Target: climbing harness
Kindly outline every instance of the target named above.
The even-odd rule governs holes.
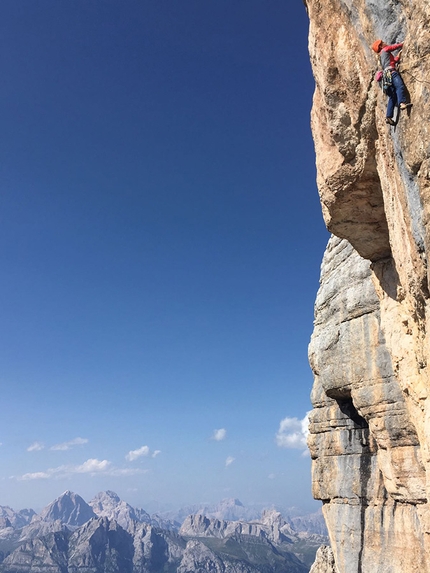
[[[383,71],[382,80],[382,86],[384,93],[387,93],[392,86],[392,76],[391,74],[392,70],[390,69],[386,69]]]

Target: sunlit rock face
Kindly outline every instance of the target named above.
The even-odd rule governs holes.
[[[325,546],[321,546],[317,552],[315,561],[311,568],[310,573],[338,573],[334,560],[334,556],[332,551],[330,547]]]
[[[310,21],[309,49],[316,82],[312,121],[317,160],[318,186],[326,225],[333,234],[325,253],[315,311],[315,327],[308,353],[315,378],[309,443],[313,464],[313,495],[322,501],[338,573],[430,573],[430,421],[428,360],[429,352],[429,297],[427,260],[430,244],[430,3],[420,0],[306,0]],[[401,70],[413,104],[410,114],[402,111],[396,129],[385,125],[386,100],[373,77],[380,64],[369,46],[379,37],[389,44],[405,40]]]

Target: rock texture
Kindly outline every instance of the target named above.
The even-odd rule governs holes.
[[[325,546],[321,546],[318,550],[316,556],[315,562],[311,568],[310,573],[338,573],[338,571],[334,560],[334,556],[332,551],[330,547]]]
[[[233,535],[217,538],[203,532],[202,537],[180,535],[170,531],[162,531],[144,523],[135,522],[128,532],[115,521],[103,518],[92,519],[72,532],[66,528],[19,543],[17,548],[5,557],[0,564],[0,573],[164,573],[168,570],[172,573],[211,573],[215,570],[221,573],[307,573],[310,569],[291,550],[290,545],[273,544],[265,536]]]
[[[273,510],[266,510],[263,514],[261,520],[248,522],[242,521],[228,521],[209,518],[201,514],[187,516],[178,533],[185,536],[206,537],[224,538],[235,535],[248,535],[265,538],[275,543],[283,543],[281,542],[293,543],[292,539],[295,535],[291,527],[282,517],[280,513]]]
[[[305,0],[310,19],[309,49],[316,82],[312,118],[317,164],[317,181],[327,228],[335,235],[329,242],[322,265],[320,286],[315,309],[315,327],[308,353],[315,378],[309,443],[313,464],[313,495],[322,502],[338,573],[430,573],[430,417],[428,356],[429,352],[429,310],[428,264],[430,220],[430,3],[421,0]],[[405,40],[401,69],[414,105],[410,113],[402,112],[396,129],[385,125],[385,98],[372,78],[379,64],[369,45],[378,37],[389,43]]]
[[[85,501],[82,497],[68,490],[41,511],[43,512],[33,519],[51,522],[52,521],[59,520],[64,524],[72,526],[80,526],[96,516],[92,509]]]
[[[126,530],[134,529],[134,522],[138,522],[147,523],[155,527],[162,529],[175,531],[179,529],[180,524],[171,520],[164,519],[157,515],[149,515],[144,509],[138,508],[134,508],[120,498],[115,492],[109,490],[98,494],[88,503],[98,517],[107,517],[111,520],[114,520]]]
[[[0,529],[6,527],[21,528],[28,524],[31,520],[36,514],[33,509],[24,509],[17,512],[11,508],[7,506],[0,506]]]

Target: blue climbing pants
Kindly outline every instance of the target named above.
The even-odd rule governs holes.
[[[394,108],[401,103],[406,103],[406,91],[405,86],[402,79],[400,75],[397,71],[392,71],[391,74],[392,81],[392,85],[385,91],[388,96],[388,103],[386,113],[386,118],[393,118]]]

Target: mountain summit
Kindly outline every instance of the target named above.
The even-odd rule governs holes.
[[[42,510],[38,517],[40,519],[44,521],[53,521],[58,520],[62,523],[74,527],[82,525],[91,519],[96,517],[96,515],[90,506],[86,503],[84,499],[77,494],[67,490],[60,496]]]
[[[98,493],[89,503],[89,505],[97,516],[102,517],[106,517],[110,520],[114,520],[126,530],[130,529],[133,521],[151,523],[151,517],[147,512],[141,509],[135,509],[126,502],[121,500],[119,496],[114,492],[110,490]]]

